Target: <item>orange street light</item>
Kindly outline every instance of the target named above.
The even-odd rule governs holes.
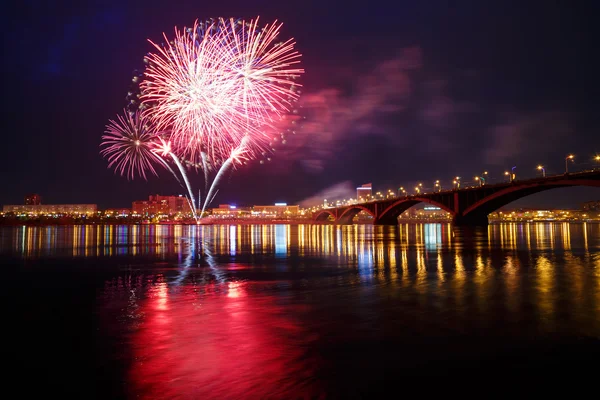
[[[460,178],[458,175],[453,182],[456,186],[457,189],[460,188]]]
[[[574,155],[573,154],[569,154],[565,159],[565,173],[568,173],[568,162],[570,159],[573,163],[574,157]]]
[[[545,169],[542,165],[538,165],[537,168],[537,169],[542,171],[543,177],[547,176],[546,175]]]

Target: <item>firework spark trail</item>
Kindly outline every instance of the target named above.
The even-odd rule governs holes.
[[[206,200],[202,209],[201,216],[204,212],[206,207],[212,200],[216,194],[212,194],[218,184],[223,174],[236,162],[240,162],[247,159],[245,155],[248,151],[246,147],[246,140],[242,140],[242,142],[237,148],[232,150],[229,157],[221,166],[213,181],[206,197]]]
[[[183,178],[189,194],[190,199],[188,200],[191,204],[190,203],[191,210],[193,214],[193,218],[197,220],[197,211],[195,205],[195,199],[193,195],[192,189],[187,176],[185,169],[175,154],[171,152],[167,153],[170,155],[174,162],[177,166]]]
[[[197,209],[201,208],[201,202],[202,198],[201,195],[201,191],[199,188],[198,193],[198,204]],[[199,216],[202,217],[202,216],[203,215]]]
[[[188,202],[191,202],[190,207],[194,217],[197,221],[197,214],[195,205],[195,201],[191,186],[184,167],[178,158],[173,152],[171,147],[171,143],[161,138],[160,141],[160,145],[157,145],[155,150],[161,152],[163,156],[170,156],[178,168],[181,175],[185,183],[185,187],[187,188],[189,196]]]
[[[201,152],[201,157],[202,167],[204,175],[204,192],[206,193],[208,189],[209,173],[207,162],[207,156],[205,151]]]
[[[171,167],[162,157],[158,157],[158,159],[161,163],[174,177],[181,187],[185,188],[184,184],[181,181],[174,170]]]

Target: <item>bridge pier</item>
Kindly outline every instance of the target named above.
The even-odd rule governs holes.
[[[458,214],[453,217],[452,225],[457,226],[483,227],[487,227],[489,223],[487,214],[480,214],[470,215],[464,216]]]

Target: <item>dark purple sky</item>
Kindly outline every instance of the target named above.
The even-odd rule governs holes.
[[[572,151],[577,157],[572,169],[591,168],[593,155],[600,151],[600,124],[598,108],[597,16],[600,10],[593,2],[519,1],[361,1],[214,1],[213,5],[200,1],[25,1],[11,1],[2,9],[3,49],[3,114],[0,204],[21,203],[26,193],[40,193],[45,203],[98,203],[100,207],[126,206],[153,193],[183,193],[173,178],[163,172],[162,177],[128,181],[107,169],[107,162],[97,153],[105,123],[123,108],[133,70],[142,66],[142,56],[151,49],[146,39],[160,40],[162,32],[172,33],[174,26],[191,25],[196,18],[261,16],[264,23],[277,19],[284,23],[282,36],[295,38],[303,59],[303,127],[265,164],[254,163],[231,173],[222,184],[215,203],[260,204],[278,201],[299,202],[332,188],[342,197],[362,183],[372,182],[375,190],[414,186],[417,181],[429,186],[438,178],[447,186],[456,174],[466,181],[485,170],[500,181],[504,170],[516,165],[518,177],[535,176],[535,166],[542,162],[550,174],[564,172],[564,156]],[[521,205],[576,206],[582,201],[600,198],[600,190],[589,188],[559,189],[522,200]],[[191,177],[198,187],[200,176]]]

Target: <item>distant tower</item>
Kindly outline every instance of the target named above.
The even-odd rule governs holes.
[[[25,205],[40,205],[41,203],[41,197],[37,194],[30,194],[26,196],[24,200],[25,201]]]

